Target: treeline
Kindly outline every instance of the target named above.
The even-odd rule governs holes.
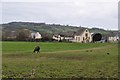
[[[2,41],[26,41],[30,40],[31,37],[30,32],[29,30],[25,29],[19,29],[21,30],[11,31],[2,31]]]
[[[33,38],[32,37],[31,32],[33,32],[27,29],[20,29],[16,31],[9,31],[5,32],[7,31],[2,31],[2,41],[37,41]],[[54,42],[52,41],[56,42],[58,41],[52,38],[53,35],[51,34],[45,33],[41,33],[42,37],[39,41],[45,42],[49,41],[50,42]],[[58,42],[63,42],[61,40]]]
[[[68,25],[66,24],[67,25],[55,24],[51,24],[41,23],[27,22],[9,22],[11,23],[2,24],[3,30],[6,31],[13,30],[17,30],[21,28],[25,28],[31,30],[32,31],[41,32],[45,32],[49,34],[52,34],[57,33],[57,34],[65,32],[75,32],[79,30],[80,29],[84,28],[86,27],[78,26],[80,27]],[[90,28],[92,29],[88,29],[92,32],[97,32],[101,33],[108,34],[111,32],[103,29],[95,28]]]

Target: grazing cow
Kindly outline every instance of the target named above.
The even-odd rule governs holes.
[[[35,52],[39,53],[40,51],[40,47],[38,46],[36,46],[34,50],[34,54]]]
[[[92,52],[92,50],[86,50],[86,52]]]
[[[89,51],[92,52],[92,50]]]
[[[106,54],[109,55],[109,53]]]

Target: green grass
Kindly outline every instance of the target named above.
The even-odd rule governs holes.
[[[38,43],[30,42],[4,42],[2,43],[3,59],[3,63],[2,68],[3,66],[3,71],[2,76],[5,78],[11,77],[18,78],[26,77],[31,78],[70,78],[75,77],[79,78],[83,77],[88,78],[108,78],[106,77],[113,78],[117,78],[118,64],[118,47],[116,43],[90,43],[86,44],[78,43],[56,43],[42,42]],[[40,54],[36,54],[32,52],[34,47],[37,44],[41,46],[41,52]],[[111,55],[107,55],[108,51],[110,54]]]
[[[8,53],[13,52],[29,52],[33,51],[34,47],[37,45],[39,45],[41,48],[41,52],[51,52],[56,51],[71,50],[77,50],[91,48],[104,46],[109,44],[108,43],[104,44],[98,43],[97,44],[91,43],[84,44],[80,43],[59,43],[57,42],[53,43],[47,42],[43,43],[43,42],[38,43],[32,42],[3,42],[2,47],[3,45],[3,47],[2,51],[7,53],[8,51]]]

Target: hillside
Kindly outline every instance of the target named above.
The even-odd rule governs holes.
[[[86,27],[69,26],[69,25],[52,24],[40,23],[25,22],[10,22],[12,23],[2,24],[2,28],[3,30],[1,31],[6,32],[16,31],[22,28],[24,29],[28,29],[33,32],[37,32],[51,34],[62,34],[60,33],[65,34],[69,34],[67,35],[72,34],[73,34],[73,33],[78,31],[79,29],[84,28]],[[110,32],[111,31],[107,31],[103,29],[95,28],[91,28],[93,29],[88,29],[92,32],[96,32],[94,33],[98,32],[104,34],[109,34]]]

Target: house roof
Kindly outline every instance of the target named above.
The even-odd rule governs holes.
[[[81,28],[83,29],[79,29],[75,34],[76,35],[80,35],[87,29],[85,28]]]
[[[67,31],[69,32],[64,32],[59,35],[63,35],[65,37],[74,37],[74,32],[71,32]]]
[[[120,36],[120,33],[118,32],[113,32],[108,35],[110,37]]]

